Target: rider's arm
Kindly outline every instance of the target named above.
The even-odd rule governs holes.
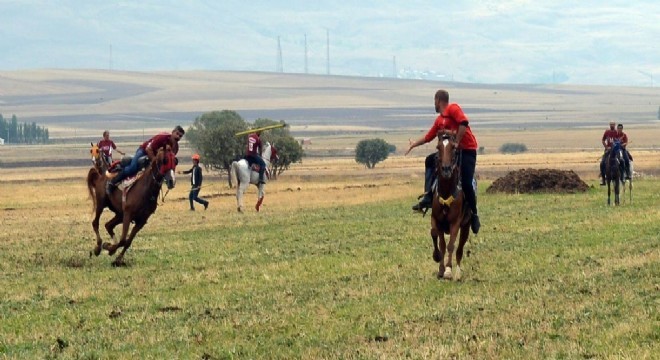
[[[466,132],[468,123],[467,119],[466,121],[460,123],[458,129],[458,131],[456,137],[456,142],[457,146],[460,144],[463,137]]]
[[[409,154],[412,150],[414,148],[429,142],[434,139],[437,135],[438,131],[441,127],[442,117],[438,116],[429,130],[424,136],[414,141],[410,139],[409,140],[410,145],[408,149],[405,154],[405,155]]]

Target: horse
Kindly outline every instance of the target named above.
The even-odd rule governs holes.
[[[91,224],[96,236],[97,244],[90,254],[99,255],[103,249],[107,250],[110,256],[114,255],[120,246],[124,248],[111,264],[115,266],[125,265],[123,258],[125,253],[131,245],[134,238],[157,208],[157,201],[164,180],[169,190],[175,187],[175,170],[178,161],[168,145],[166,150],[161,149],[139,178],[128,180],[133,182],[129,189],[122,190],[118,188],[110,194],[106,194],[105,187],[109,173],[100,173],[93,168],[88,172],[87,183],[89,194],[92,200],[95,217]],[[119,224],[123,224],[120,240],[114,244],[103,243],[99,231],[99,220],[102,213],[105,208],[111,209],[115,216],[104,225],[113,242],[115,238],[114,228]],[[128,231],[132,222],[134,223],[129,236]]]
[[[97,169],[99,173],[103,174],[108,169],[109,165],[107,158],[102,153],[97,144],[90,142],[91,147],[90,150],[91,158],[92,162],[92,166]]]
[[[621,157],[621,146],[619,141],[615,141],[612,147],[605,156],[607,157],[606,160],[605,176],[606,180],[608,193],[607,204],[611,206],[611,195],[612,189],[611,190],[612,181],[614,184],[614,202],[617,207],[620,203],[620,188],[623,183],[623,172],[621,168],[623,161]]]
[[[242,198],[249,184],[253,184],[258,187],[258,200],[255,206],[256,211],[259,212],[266,193],[264,190],[265,184],[259,184],[258,180],[259,180],[257,165],[252,165],[251,170],[246,159],[242,159],[237,161],[233,161],[231,165],[230,174],[233,183],[235,183],[237,188],[236,196],[237,200],[237,210],[242,213],[243,209],[243,203]],[[261,156],[266,165],[266,170],[264,176],[264,182],[267,182],[270,177],[271,163],[278,158],[276,148],[268,142],[264,142]]]
[[[465,202],[462,186],[473,186],[473,184],[460,184],[460,164],[459,153],[455,147],[455,134],[451,132],[444,132],[439,135],[439,139],[437,147],[438,153],[435,172],[436,176],[436,181],[433,186],[433,198],[431,214],[431,235],[434,247],[433,258],[439,265],[438,278],[461,280],[461,274],[460,266],[463,255],[463,249],[469,237],[472,212]],[[452,277],[452,260],[456,237],[459,237],[459,243],[456,252],[456,270]],[[445,234],[449,234],[449,244],[445,243]],[[447,262],[445,263],[444,257],[447,253]]]

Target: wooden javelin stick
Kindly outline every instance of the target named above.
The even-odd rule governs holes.
[[[235,136],[239,136],[249,134],[254,132],[268,130],[285,127],[287,125],[285,124],[281,123],[279,124],[271,125],[259,128],[256,128],[243,131],[236,133]]]

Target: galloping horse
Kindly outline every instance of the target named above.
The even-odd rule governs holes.
[[[111,264],[115,266],[124,265],[123,256],[130,246],[134,238],[157,208],[157,201],[163,182],[166,182],[168,189],[175,188],[175,178],[174,174],[177,163],[176,157],[169,147],[165,150],[161,149],[151,163],[128,190],[115,189],[110,195],[106,194],[105,187],[107,178],[105,174],[100,173],[94,169],[90,169],[87,179],[88,190],[95,210],[95,217],[92,224],[96,236],[97,244],[92,253],[97,256],[101,253],[102,248],[108,250],[109,255],[113,256],[119,247],[124,248]],[[123,223],[122,233],[119,242],[114,244],[103,243],[99,233],[99,218],[106,207],[115,213],[114,217],[105,224],[105,228],[114,242],[114,229],[119,223]],[[128,236],[129,226],[133,221],[134,225]]]
[[[607,204],[611,206],[611,183],[614,182],[615,205],[620,205],[620,187],[623,182],[621,166],[624,162],[621,158],[621,145],[619,141],[615,141],[612,147],[606,155],[607,157],[606,161],[605,176],[607,184],[608,194]]]
[[[264,190],[265,184],[258,184],[259,174],[254,168],[249,169],[247,160],[241,159],[241,160],[232,162],[231,166],[230,175],[232,179],[236,179],[237,192],[236,194],[238,211],[242,213],[243,207],[242,197],[249,184],[255,184],[258,188],[258,199],[255,208],[258,212],[266,194]],[[277,150],[269,142],[265,142],[263,146],[262,153],[261,155],[266,165],[266,171],[264,175],[264,181],[267,182],[270,175],[271,162],[277,159]]]
[[[459,236],[459,242],[456,252],[456,270],[453,278],[460,281],[461,275],[460,266],[463,254],[463,249],[469,236],[472,212],[465,202],[462,186],[473,186],[473,184],[460,184],[460,168],[458,152],[454,145],[455,134],[451,132],[439,133],[438,154],[436,169],[436,180],[433,191],[434,192],[431,216],[431,235],[434,247],[433,258],[439,265],[438,278],[452,279],[452,260],[456,238]],[[445,244],[445,234],[449,234],[449,243]],[[443,262],[445,253],[447,253],[447,263]],[[441,240],[438,245],[438,236]]]

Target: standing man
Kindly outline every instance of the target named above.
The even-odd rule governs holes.
[[[179,141],[185,133],[184,129],[178,125],[172,130],[171,134],[163,133],[157,135],[151,138],[139,146],[131,161],[130,165],[122,169],[122,171],[116,176],[107,182],[106,187],[106,193],[111,194],[115,187],[124,179],[134,175],[138,172],[139,168],[138,159],[146,155],[152,162],[160,148],[165,149],[167,145],[170,145],[172,151],[177,154],[179,149],[178,144]]]
[[[103,132],[103,138],[96,144],[101,152],[101,153],[104,158],[104,160],[108,166],[112,163],[113,159],[112,158],[112,151],[115,150],[122,155],[125,155],[125,153],[117,149],[116,145],[110,138],[108,129]]]
[[[198,196],[200,192],[203,179],[201,167],[199,165],[200,157],[197,153],[192,156],[193,163],[193,167],[187,171],[179,172],[181,174],[192,174],[191,179],[191,189],[189,194],[190,210],[195,211],[193,200],[203,205],[205,210],[208,208],[209,202],[203,199],[200,199]]]
[[[435,110],[439,115],[426,135],[415,141],[410,140],[410,146],[405,155],[409,153],[413,148],[429,142],[436,138],[438,130],[444,129],[456,132],[455,145],[460,152],[460,169],[462,188],[467,202],[473,213],[471,227],[474,234],[479,233],[480,223],[477,211],[476,195],[472,184],[475,172],[477,153],[477,141],[470,128],[468,119],[458,104],[449,102],[449,93],[445,90],[438,90],[434,97]],[[432,206],[433,192],[431,188],[434,180],[437,154],[435,152],[427,156],[425,163],[425,194],[421,201],[412,208],[416,211],[421,211]]]
[[[604,148],[604,153],[601,159],[600,166],[601,183],[599,184],[602,186],[606,185],[605,174],[605,167],[606,169],[605,161],[614,142],[619,136],[615,128],[615,121],[609,121],[609,128],[604,133],[601,141]]]
[[[249,134],[248,139],[246,153],[245,158],[248,163],[249,168],[255,163],[259,165],[259,184],[264,184],[264,174],[266,167],[264,160],[260,156],[262,152],[262,143],[260,138],[261,130]]]
[[[623,125],[618,123],[617,128],[617,138],[621,145],[622,149],[622,153],[625,165],[625,176],[626,180],[630,180],[631,177],[629,156],[626,147],[628,143],[628,139],[627,135],[623,131]]]

